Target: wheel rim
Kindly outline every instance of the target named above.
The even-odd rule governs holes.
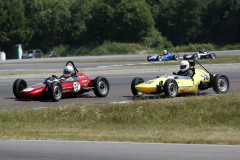
[[[176,60],[180,59],[178,58],[180,57],[176,56]]]
[[[215,59],[215,55],[213,53],[212,55],[212,59]]]
[[[169,92],[169,95],[172,97],[176,96],[177,92],[177,85],[176,84],[172,82],[173,83],[170,83],[168,88]]]
[[[159,56],[158,59],[160,61],[162,61],[162,56]]]
[[[61,90],[59,86],[55,86],[54,89],[54,93],[56,97],[56,98],[60,98],[61,96]]]
[[[108,89],[107,83],[104,81],[100,81],[99,84],[99,89],[102,94],[106,94]]]
[[[228,88],[228,80],[226,78],[222,77],[220,77],[217,82],[218,89],[222,92],[226,92]]]
[[[198,56],[196,55],[194,55],[194,59],[197,60],[198,58]]]

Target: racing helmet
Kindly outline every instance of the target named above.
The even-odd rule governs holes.
[[[166,50],[164,50],[163,54],[167,54],[169,52]]]
[[[187,71],[189,68],[189,62],[185,60],[183,60],[182,62],[181,60],[180,67],[180,71],[183,72]]]
[[[63,72],[63,76],[66,78],[71,76],[74,72],[74,70],[72,66],[65,66]]]

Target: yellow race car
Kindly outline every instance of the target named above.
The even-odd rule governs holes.
[[[175,97],[179,93],[192,93],[211,88],[218,94],[220,94],[227,93],[229,89],[230,84],[229,80],[227,76],[222,74],[216,74],[216,75],[211,73],[200,64],[197,60],[193,60],[191,63],[189,60],[190,68],[193,72],[193,76],[192,77],[188,76],[185,76],[175,75],[171,73],[168,73],[160,77],[144,82],[143,78],[137,77],[136,77],[132,80],[131,87],[132,94],[135,96],[140,96],[144,94],[165,94],[165,96],[171,98]],[[195,69],[195,62],[196,62],[204,69]]]

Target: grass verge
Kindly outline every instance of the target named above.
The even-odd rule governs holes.
[[[170,48],[161,48],[163,47],[151,48],[146,46],[142,44],[136,43],[129,43],[111,42],[107,41],[101,44],[94,44],[92,43],[81,46],[71,45],[60,45],[53,48],[51,49],[57,52],[59,56],[65,57],[68,56],[77,56],[92,55],[96,56],[101,55],[117,55],[138,54],[145,54],[162,53],[164,49],[168,49],[169,51],[174,53],[179,52],[198,52],[200,48],[201,49],[203,48],[209,51],[234,50],[239,50],[240,48],[240,43],[234,44],[222,45],[218,45],[210,43],[204,44],[193,44],[178,46],[174,46]],[[47,56],[48,54],[44,55]]]
[[[176,143],[188,143],[221,144],[240,144],[240,96],[238,92],[233,94],[183,97],[171,99],[137,100],[137,101],[124,104],[109,104],[87,105],[78,104],[73,106],[67,106],[61,107],[40,109],[36,110],[32,109],[5,111],[0,112],[0,138],[29,139],[44,139],[67,140],[113,141],[153,142]]]

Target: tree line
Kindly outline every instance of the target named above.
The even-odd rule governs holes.
[[[131,43],[140,43],[150,47],[156,47],[161,46],[166,47],[170,45],[184,45],[192,43],[204,43],[231,44],[240,42],[240,0],[6,0],[0,0],[0,46],[6,50],[11,46],[17,44],[22,44],[24,48],[41,48],[45,50],[49,50],[53,47],[63,44],[72,45],[82,45],[92,43],[96,43],[100,44],[105,41]]]

